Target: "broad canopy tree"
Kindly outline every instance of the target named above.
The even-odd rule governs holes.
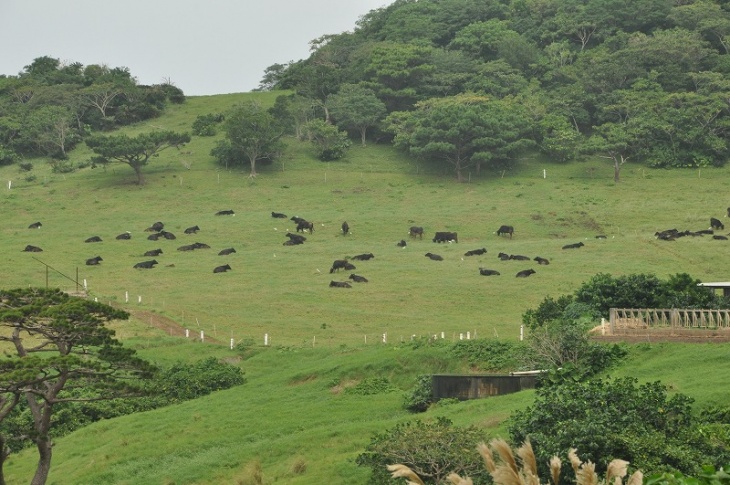
[[[251,102],[246,104],[241,104],[233,108],[226,116],[225,126],[227,140],[234,152],[240,153],[248,159],[251,168],[250,177],[256,177],[256,162],[263,158],[273,159],[283,151],[283,144],[280,139],[286,133],[282,123],[278,120],[257,102]]]
[[[102,136],[94,136],[87,139],[86,143],[97,156],[92,159],[93,163],[103,165],[114,162],[127,164],[133,169],[137,177],[137,183],[141,186],[144,182],[142,174],[142,168],[147,165],[152,158],[157,157],[162,150],[171,147],[179,148],[190,141],[190,135],[186,133],[178,133],[170,131],[156,131],[154,132],[140,134],[135,137],[130,137],[126,135]]]
[[[104,304],[69,295],[57,289],[22,288],[9,290],[0,290],[0,327],[5,329],[0,336],[0,340],[9,344],[15,355],[0,361],[0,421],[6,418],[21,399],[26,401],[33,418],[33,429],[28,431],[28,435],[38,449],[39,459],[31,485],[46,484],[51,465],[53,416],[56,405],[63,402],[84,400],[88,401],[142,395],[141,379],[152,377],[155,368],[136,356],[134,350],[124,348],[114,337],[114,331],[106,327],[111,320],[126,320],[130,314]],[[72,390],[84,388],[84,398],[74,397]],[[7,457],[8,449],[3,445],[2,458]],[[5,482],[0,473],[0,484]],[[6,444],[3,436],[0,444]]]
[[[387,111],[384,103],[378,99],[373,91],[360,85],[348,84],[342,86],[339,92],[328,99],[334,117],[338,125],[358,130],[361,136],[361,145],[366,147],[366,136],[368,128],[373,127],[385,117]]]

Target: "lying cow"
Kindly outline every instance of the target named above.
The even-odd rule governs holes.
[[[150,261],[146,261],[140,262],[134,265],[134,268],[139,269],[150,269],[155,267],[153,266],[159,263],[155,260],[148,260]]]
[[[222,210],[215,213],[216,216],[231,215],[235,215],[234,211],[232,210]]]
[[[362,283],[363,282],[367,283],[368,281],[368,279],[364,277],[353,273],[354,274],[350,274],[349,279],[353,280],[354,282],[358,282]]]
[[[522,255],[510,255],[509,258],[511,260],[515,260],[526,261],[530,260],[530,258],[526,256]]]
[[[538,256],[532,259],[541,265],[549,265],[549,261],[545,258],[543,258]]]
[[[537,273],[532,269],[527,269],[529,270],[525,270],[519,271],[516,275],[516,277],[521,278],[528,277],[531,275]]]
[[[347,288],[352,288],[352,287],[349,282],[345,281],[340,282],[336,281],[331,281],[329,285],[330,287]]]
[[[100,242],[102,242],[102,239],[98,236],[93,236],[88,238],[83,242],[87,243]]]
[[[30,229],[39,229],[42,225],[42,223],[40,222],[36,222],[31,224],[27,227]]]
[[[712,236],[714,240],[727,240],[729,239],[725,236],[721,235],[714,235]]]
[[[149,227],[144,230],[147,232],[158,232],[162,231],[164,227],[164,223],[158,221],[154,223]]]
[[[424,230],[423,227],[417,226],[411,226],[409,229],[409,236],[414,239],[417,235],[421,240],[423,237]]]
[[[721,221],[713,217],[710,220],[710,228],[714,230],[724,230],[724,226]]]
[[[26,245],[25,250],[24,248],[23,252],[42,252],[43,250],[39,247],[31,245]]]
[[[288,217],[286,215],[282,213],[274,212],[272,210],[271,215],[274,218],[282,218],[284,219]]]
[[[501,252],[498,254],[498,258],[503,261],[506,261],[510,259],[510,255],[509,255],[505,253]]]
[[[481,255],[486,253],[488,251],[484,248],[479,249],[467,251],[464,255],[464,256],[468,256]]]
[[[495,270],[487,269],[483,268],[479,268],[479,271],[480,275],[487,276],[500,275],[500,272]]]
[[[91,258],[86,260],[86,265],[98,265],[103,259],[99,256],[95,256],[97,257]]]
[[[436,232],[432,242],[440,243],[445,242],[458,242],[458,234],[455,232]]]
[[[236,250],[233,248],[227,248],[222,250],[217,254],[220,255],[229,255],[233,253],[236,253]]]
[[[187,234],[196,234],[200,229],[198,225],[194,225],[196,226],[189,227],[184,230],[184,233]]]
[[[154,257],[158,256],[163,253],[162,249],[153,249],[155,250],[151,250],[144,253],[143,256]]]
[[[497,230],[496,234],[499,236],[508,234],[511,240],[514,230],[513,226],[505,225],[501,225],[499,229]]]
[[[396,242],[396,246],[403,248],[404,248],[408,245],[407,244],[405,240],[402,240],[397,243]]]
[[[371,259],[375,257],[373,253],[364,253],[352,257],[351,259],[354,260],[366,261]]]
[[[116,240],[131,240],[131,233],[127,232],[120,234],[115,237]]]
[[[443,261],[443,257],[439,255],[432,253],[429,252],[425,254],[425,256],[432,260],[437,261]]]
[[[562,249],[570,249],[579,248],[583,246],[584,246],[583,242],[579,242],[577,243],[569,244],[562,247]]]
[[[213,271],[213,273],[222,273],[232,269],[229,264],[225,264],[225,265],[215,267]]]
[[[333,273],[340,270],[340,269],[344,269],[350,271],[356,269],[354,265],[350,263],[346,260],[335,260],[332,265],[331,270],[330,268],[330,273]]]

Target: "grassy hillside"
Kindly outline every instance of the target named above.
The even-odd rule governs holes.
[[[69,174],[55,174],[41,161],[35,161],[34,180],[14,167],[0,167],[0,209],[5,219],[0,231],[5,287],[46,285],[45,263],[69,277],[87,281],[90,296],[130,309],[156,313],[223,344],[193,342],[164,334],[142,318],[116,325],[120,337],[144,356],[161,364],[213,355],[240,363],[248,378],[246,385],[178,406],[100,423],[57,441],[50,483],[206,484],[247,482],[259,465],[267,483],[364,483],[368,473],[352,462],[368,442],[371,433],[412,417],[401,409],[401,391],[373,396],[350,395],[342,389],[370,375],[387,376],[400,390],[410,387],[416,374],[466,370],[439,348],[412,350],[400,343],[416,336],[440,334],[453,341],[460,333],[517,340],[522,313],[547,296],[568,293],[597,272],[616,274],[651,272],[663,277],[682,271],[707,282],[729,279],[728,242],[699,237],[669,242],[655,240],[654,231],[672,228],[697,230],[709,227],[709,218],[724,216],[728,202],[724,197],[729,168],[694,171],[651,171],[628,163],[621,184],[612,183],[612,168],[604,159],[560,165],[536,159],[521,159],[513,171],[472,174],[470,184],[457,184],[442,168],[413,161],[386,146],[352,147],[346,161],[327,163],[317,161],[307,145],[290,140],[286,157],[250,180],[246,169],[225,170],[215,166],[208,154],[215,139],[196,137],[182,152],[166,151],[145,170],[147,184],[139,187],[129,167],[88,168]],[[690,393],[701,404],[723,402],[716,363],[727,354],[728,346],[651,345],[635,346],[628,364],[615,372],[648,380],[667,379],[673,390]],[[485,427],[485,435],[502,434],[509,411],[530,403],[531,393],[438,407],[427,414]],[[198,114],[224,111],[234,103],[255,96],[271,104],[275,95],[262,93],[192,98],[151,123],[129,129],[130,133],[159,128],[186,131]],[[328,274],[333,260],[365,252],[375,253],[375,260],[357,263],[356,272],[371,280],[350,289],[329,288],[329,281],[347,279],[347,274]],[[292,222],[270,218],[271,211],[303,216],[317,225],[304,246],[282,246]],[[9,483],[24,483],[36,461],[33,450],[11,458],[7,468]],[[173,241],[148,241],[144,229],[158,220],[179,237]],[[498,252],[548,257],[550,266],[497,259]],[[163,248],[157,269],[133,270],[146,250]],[[459,244],[438,245],[430,241],[435,231],[458,231]],[[254,342],[255,353],[243,355],[227,349],[228,339]],[[49,285],[73,290],[75,284],[55,271],[48,272]],[[209,244],[211,248],[182,253],[175,248],[195,241]],[[409,240],[407,230],[413,224],[426,228],[424,240]],[[516,227],[513,240],[493,234],[502,223]],[[514,278],[516,271],[532,267],[538,273],[527,279]],[[212,274],[213,267],[227,262],[234,268],[226,274]],[[480,277],[479,266],[499,270],[502,276]],[[105,259],[98,267],[85,267],[84,260],[99,255]],[[71,155],[74,162],[86,160],[90,154],[82,147]],[[344,238],[338,228],[345,219],[354,233]],[[21,253],[27,243],[44,248],[42,253]],[[485,247],[484,256],[463,257],[465,251]],[[196,235],[183,235],[184,228],[198,224],[202,230]],[[568,251],[560,247],[580,240],[586,247]],[[234,209],[235,217],[213,216],[221,209]],[[227,258],[216,254],[228,246],[238,251]],[[115,235],[130,230],[131,241],[114,240]],[[423,256],[429,251],[445,257],[438,263]],[[102,236],[102,243],[83,243],[91,235]],[[41,230],[26,229],[35,220],[43,223]],[[264,333],[269,335],[272,347],[262,348]],[[408,240],[406,249],[395,247],[400,239]]]

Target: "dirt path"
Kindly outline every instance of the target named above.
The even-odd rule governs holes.
[[[154,312],[142,310],[130,310],[126,310],[136,319],[146,324],[148,324],[163,331],[168,335],[174,336],[185,337],[185,328],[180,325],[174,320]],[[205,341],[208,342],[222,344],[219,340],[205,335]]]

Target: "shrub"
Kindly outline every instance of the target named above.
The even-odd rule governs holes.
[[[212,357],[203,360],[193,364],[177,363],[170,368],[162,372],[158,379],[157,385],[160,393],[171,400],[185,400],[192,399],[209,394],[214,391],[225,389],[245,383],[245,378],[241,369],[232,365],[220,362]]]
[[[451,352],[456,356],[467,360],[470,366],[485,371],[503,371],[514,370],[521,364],[519,356],[525,352],[525,346],[521,344],[503,341],[488,339],[476,339],[472,340],[464,340],[456,342],[453,346]]]
[[[356,385],[345,389],[345,393],[359,395],[373,395],[391,392],[397,389],[393,386],[392,386],[387,378],[383,377],[372,377],[364,379]]]
[[[32,171],[34,167],[32,163],[33,162],[21,162],[20,164],[19,162],[19,167],[20,171],[27,172],[28,172]]]
[[[217,132],[217,127],[216,125],[223,121],[224,117],[220,114],[208,114],[204,115],[198,115],[192,125],[192,134],[199,136],[214,136]]]
[[[433,401],[433,388],[431,375],[419,375],[416,379],[416,384],[414,388],[404,396],[404,408],[412,412],[425,412]]]

